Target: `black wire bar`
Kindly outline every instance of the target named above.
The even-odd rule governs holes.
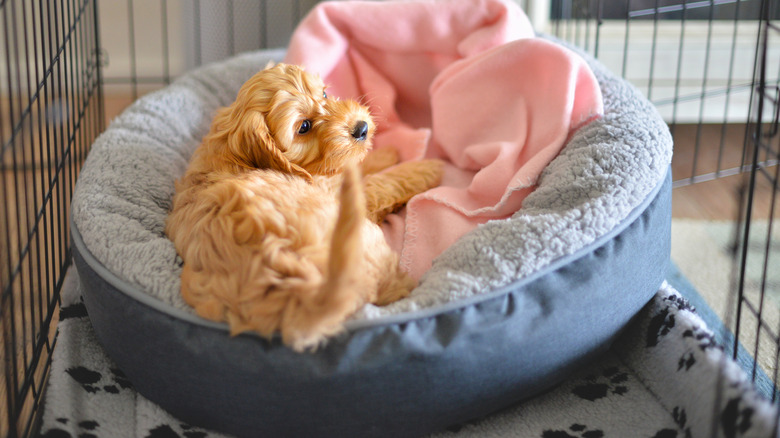
[[[735,95],[746,99],[754,91],[753,79],[738,75],[739,63],[744,63],[744,46],[739,45],[754,34],[758,37],[757,17],[756,0],[626,0],[606,2],[602,0],[553,0],[551,29],[557,37],[569,42],[598,57],[608,41],[604,41],[604,24],[614,31],[621,27],[620,41],[610,41],[616,53],[620,44],[622,54],[613,53],[619,63],[612,68],[632,82],[660,109],[664,110],[674,139],[692,144],[689,168],[675,168],[675,188],[741,173],[745,165],[738,155],[728,154],[729,149],[742,151],[750,135],[745,122],[751,113],[749,103],[745,107],[741,123],[733,123]],[[647,66],[640,77],[634,77],[631,66],[638,63]],[[673,36],[677,41],[661,45],[659,38]],[[695,65],[690,61],[694,53],[703,60]],[[662,86],[666,88],[665,96],[658,92]],[[646,49],[639,51],[633,49],[645,45]],[[719,46],[714,45],[715,36],[719,41]],[[780,69],[775,79],[780,79]],[[715,59],[716,49],[720,57]]]
[[[68,218],[70,201],[79,170],[91,144],[103,128],[103,104],[99,58],[98,11],[96,0],[61,0],[45,1],[5,0],[0,3],[0,54],[5,62],[0,75],[0,254],[0,339],[2,343],[0,366],[3,376],[0,386],[0,436],[29,436],[34,433],[55,345],[59,298],[71,262]]]
[[[751,377],[755,382],[760,371],[767,368],[772,370],[772,401],[778,403],[778,366],[780,362],[780,318],[775,317],[776,321],[770,321],[778,312],[780,293],[780,258],[780,234],[775,230],[780,209],[778,202],[780,175],[780,133],[778,127],[780,96],[777,80],[770,78],[768,70],[777,71],[778,64],[768,56],[773,36],[780,34],[778,27],[771,17],[776,16],[776,2],[764,0],[762,4],[762,26],[759,38],[757,54],[755,113],[751,115],[752,123],[750,141],[746,142],[745,152],[743,156],[744,164],[751,169],[744,174],[740,197],[741,210],[735,234],[734,253],[734,266],[737,300],[735,332],[733,356],[737,357],[737,351],[740,341],[753,340]],[[775,347],[771,353],[759,347],[763,337],[769,338],[763,344]],[[761,218],[756,212],[761,210],[755,207],[759,204],[764,204],[767,215]],[[780,429],[780,412],[775,420],[775,430]],[[755,327],[748,328],[748,321],[755,322]]]

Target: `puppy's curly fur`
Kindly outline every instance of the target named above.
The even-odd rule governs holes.
[[[293,65],[279,64],[260,71],[242,86],[234,103],[218,111],[207,136],[195,152],[183,178],[177,182],[172,211],[166,223],[166,231],[184,261],[181,292],[186,302],[206,319],[228,322],[233,335],[250,330],[268,337],[279,331],[284,343],[299,351],[316,347],[343,329],[343,322],[361,306],[368,302],[384,305],[406,296],[415,283],[398,267],[398,256],[389,248],[377,223],[387,214],[405,203],[413,196],[440,183],[442,164],[434,159],[398,164],[392,149],[375,150],[363,164],[364,178],[357,167],[368,153],[375,127],[367,108],[353,101],[328,98],[322,80]]]

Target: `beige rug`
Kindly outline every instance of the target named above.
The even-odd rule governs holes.
[[[674,219],[672,225],[672,259],[682,273],[731,331],[735,331],[737,292],[739,265],[734,259],[742,256],[730,250],[733,246],[736,227],[734,222],[705,221],[684,219]],[[756,312],[761,311],[761,319],[766,325],[757,333],[758,317],[743,305],[739,340],[748,352],[755,356],[756,338],[759,342],[758,361],[769,377],[773,377],[776,366],[777,349],[776,338],[780,332],[780,221],[774,221],[771,236],[769,236],[768,221],[752,221],[745,274],[744,297]],[[762,283],[765,292],[762,306],[761,294]]]

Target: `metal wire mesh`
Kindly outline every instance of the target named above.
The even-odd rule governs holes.
[[[70,260],[68,222],[68,211],[71,195],[82,160],[95,137],[102,129],[102,115],[100,79],[97,58],[98,37],[96,25],[97,5],[91,0],[36,2],[6,0],[0,3],[0,139],[0,198],[0,294],[0,336],[2,340],[2,373],[4,378],[0,385],[0,403],[1,409],[0,436],[29,435],[40,405],[56,337],[55,332],[58,298]]]
[[[676,189],[692,184],[734,177],[739,179],[738,191],[713,194],[712,200],[734,197],[734,232],[730,249],[733,262],[728,313],[724,319],[733,333],[733,345],[726,345],[735,360],[743,347],[750,355],[746,370],[754,382],[768,373],[771,387],[766,394],[778,403],[778,366],[780,362],[780,243],[779,215],[780,145],[780,28],[778,24],[780,9],[775,1],[726,0],[688,1],[684,0],[568,1],[553,2],[553,31],[561,38],[587,50],[632,82],[654,103],[669,124],[675,143],[673,166]],[[714,425],[719,412],[713,411]]]
[[[681,152],[692,155],[684,160],[689,166],[675,169],[675,187],[738,174],[743,171],[742,146],[750,136],[746,122],[750,117],[759,26],[760,2],[747,0],[692,1],[678,0],[628,0],[617,2],[599,0],[553,1],[553,32],[561,38],[587,50],[613,70],[632,82],[654,103],[669,124],[676,143],[681,139],[693,143],[693,149]],[[769,72],[775,82],[779,72]]]
[[[101,12],[102,40],[105,57],[104,82],[108,94],[115,93],[129,94],[134,99],[140,95],[170,83],[173,78],[194,67],[220,60],[245,51],[286,46],[295,26],[318,0],[293,0],[284,2],[264,0],[127,0],[104,4]]]
[[[776,383],[771,400],[777,402],[778,362],[780,355],[780,319],[777,315],[777,299],[780,292],[780,230],[775,219],[780,218],[780,204],[777,197],[780,192],[780,130],[778,126],[780,111],[780,90],[776,76],[780,62],[770,56],[769,48],[772,38],[780,34],[778,23],[772,18],[777,16],[777,3],[766,1],[762,3],[761,29],[758,44],[755,79],[755,98],[750,137],[745,145],[744,163],[749,170],[744,176],[740,192],[741,208],[734,251],[737,310],[735,330],[738,341],[740,337],[755,340],[752,352],[754,359],[750,373],[754,381],[761,368],[773,370],[772,381]],[[773,348],[762,348],[761,340],[766,337]]]

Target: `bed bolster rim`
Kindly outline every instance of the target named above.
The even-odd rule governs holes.
[[[641,203],[636,207],[615,227],[589,244],[572,253],[554,260],[549,265],[526,277],[490,292],[479,294],[431,307],[368,319],[346,321],[345,332],[349,334],[362,330],[408,323],[418,320],[432,318],[442,314],[459,311],[508,294],[525,283],[529,283],[578,259],[607,243],[622,232],[639,218],[651,203],[655,201],[665,183],[671,176],[671,167],[664,176]],[[179,309],[137,289],[138,287],[121,278],[103,265],[87,248],[76,225],[72,221],[71,225],[72,237],[72,244],[87,265],[120,292],[161,313],[191,323],[211,329],[230,332],[227,324],[207,320],[198,316]],[[260,338],[260,335],[246,333],[241,335]],[[344,340],[343,336],[332,341]]]

